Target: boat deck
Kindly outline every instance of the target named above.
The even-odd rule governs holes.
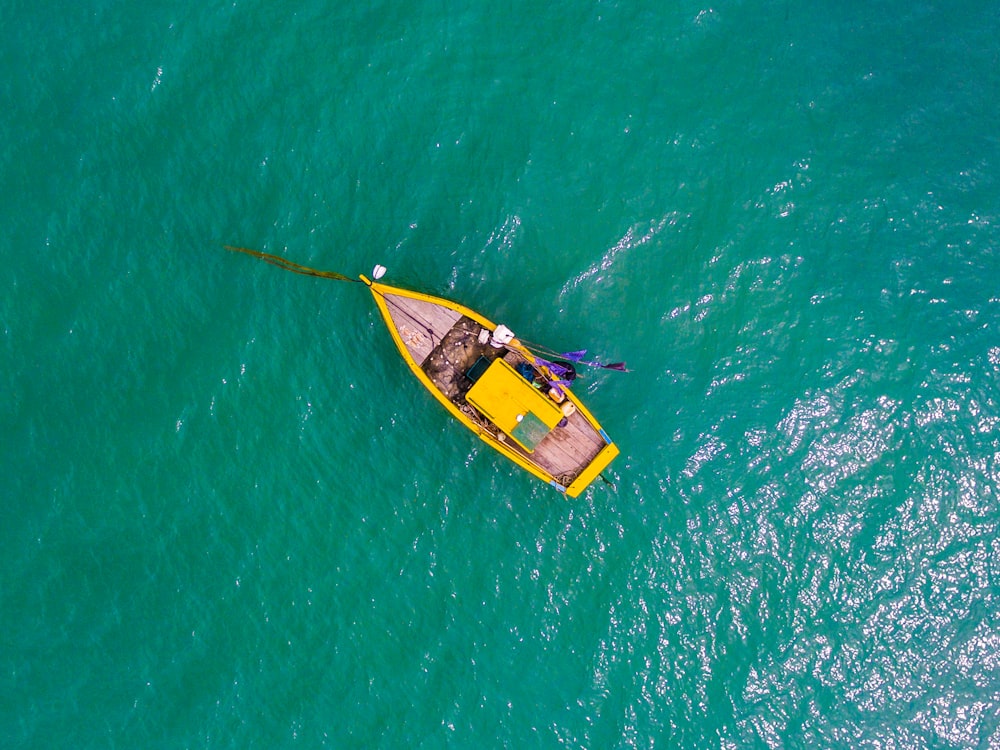
[[[480,338],[483,327],[480,323],[456,310],[423,300],[394,294],[385,294],[384,298],[400,338],[411,356],[445,397],[501,442],[567,486],[588,466],[607,444],[605,437],[578,411],[567,417],[555,427],[530,451],[502,432],[465,399],[474,384],[468,373],[482,357],[490,364],[500,356],[515,367],[526,359],[520,352],[510,349],[492,347],[489,342],[481,343]]]

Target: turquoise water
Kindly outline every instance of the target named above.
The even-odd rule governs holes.
[[[0,266],[0,497],[0,746],[11,748],[547,747],[1000,748],[1000,625],[998,621],[1000,434],[1000,227],[1000,18],[993,3],[464,3],[165,3],[148,9],[101,0],[86,7],[10,2],[4,13]],[[633,373],[588,372],[585,400],[623,450],[608,478],[571,503],[509,464],[455,424],[407,372],[363,287],[294,276],[221,249],[241,244],[347,274],[387,264],[389,281],[462,300],[535,342],[627,361]]]

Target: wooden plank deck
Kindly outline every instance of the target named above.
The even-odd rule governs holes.
[[[431,352],[440,342],[462,316],[459,312],[426,301],[400,295],[385,294],[384,299],[400,337],[414,359],[418,364],[422,364]]]
[[[536,447],[534,457],[537,463],[567,486],[587,467],[607,444],[598,432],[594,429],[578,411],[569,417],[565,427],[555,429]]]

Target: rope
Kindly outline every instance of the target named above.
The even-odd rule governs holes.
[[[560,357],[563,355],[545,346],[528,341],[519,336],[516,338],[520,341],[524,348],[537,356],[540,355],[551,359]]]
[[[352,278],[336,272],[316,270],[293,262],[279,256],[245,248],[235,247],[226,245],[225,250],[242,253],[255,257],[285,270],[302,275],[331,279],[341,281],[358,282],[361,280]]]

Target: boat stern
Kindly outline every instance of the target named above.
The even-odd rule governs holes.
[[[619,448],[613,443],[608,443],[570,485],[565,489],[565,494],[574,499],[600,475],[603,470],[619,455]]]

